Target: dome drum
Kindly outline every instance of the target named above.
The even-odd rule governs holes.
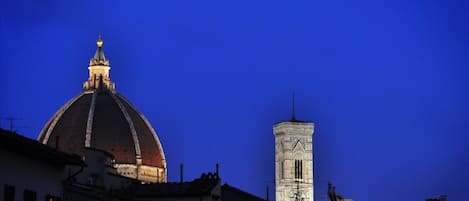
[[[117,169],[118,174],[129,177],[144,181],[161,182],[166,182],[166,169],[164,168],[149,166],[145,165],[125,164],[116,164],[115,166]]]

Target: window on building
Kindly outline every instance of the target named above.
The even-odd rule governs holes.
[[[303,179],[303,174],[302,170],[303,168],[302,164],[302,160],[295,160],[295,179]]]
[[[14,186],[9,185],[5,185],[4,188],[4,201],[14,201],[15,199],[15,191]]]
[[[52,195],[48,195],[45,197],[45,201],[61,201],[60,197],[57,197]]]
[[[26,201],[36,201],[36,192],[34,191],[28,190],[24,190],[23,196],[23,200]]]

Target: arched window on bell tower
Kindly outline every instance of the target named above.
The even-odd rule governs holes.
[[[302,171],[303,169],[302,160],[295,160],[295,179],[303,179],[303,171]]]
[[[281,178],[284,179],[284,161],[282,161],[281,164]]]

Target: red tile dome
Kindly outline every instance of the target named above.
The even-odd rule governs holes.
[[[84,85],[84,91],[63,105],[47,123],[39,135],[38,141],[49,146],[54,147],[65,152],[84,156],[84,151],[85,147],[89,147],[106,151],[114,155],[116,164],[125,166],[126,175],[128,175],[128,167],[140,168],[140,166],[145,166],[145,170],[151,170],[151,174],[145,174],[156,177],[148,181],[156,181],[155,178],[159,177],[158,181],[166,181],[166,163],[164,153],[160,142],[154,129],[145,117],[126,99],[114,90],[114,84],[109,78],[109,61],[105,59],[101,46],[102,46],[102,41],[95,55],[90,62],[90,76]],[[140,171],[136,171],[135,178],[139,179],[138,175]]]
[[[51,118],[42,131],[38,139],[39,141],[52,147],[56,147],[60,150],[70,153],[77,154],[83,156],[85,147],[89,144],[89,147],[104,150],[114,155],[115,159],[117,163],[136,164],[139,157],[141,160],[142,164],[152,166],[165,168],[164,154],[160,143],[153,128],[138,110],[134,107],[122,96],[103,89],[102,91],[84,92],[75,97],[66,104]],[[94,109],[90,110],[93,105]]]

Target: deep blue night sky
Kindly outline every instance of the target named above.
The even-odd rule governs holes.
[[[402,0],[376,1],[370,0],[288,1],[120,1],[1,0],[0,7],[0,117],[22,118],[14,122],[15,130],[34,139],[46,122],[64,103],[82,90],[82,84],[88,77],[88,62],[95,52],[97,35],[101,34],[104,40],[104,51],[111,64],[111,78],[116,84],[116,89],[133,103],[149,120],[157,131],[167,157],[169,181],[178,181],[178,164],[184,163],[186,180],[198,177],[202,172],[213,171],[216,163],[220,163],[223,181],[260,196],[265,197],[265,186],[270,186],[272,199],[274,195],[274,147],[273,124],[290,118],[292,91],[296,94],[297,118],[315,122],[316,128],[314,135],[315,201],[325,201],[328,181],[336,185],[338,192],[357,201],[417,201],[447,193],[449,200],[469,200],[469,93],[468,70],[469,29],[468,3],[463,1],[412,1]],[[0,126],[8,128],[8,121],[2,119]]]

